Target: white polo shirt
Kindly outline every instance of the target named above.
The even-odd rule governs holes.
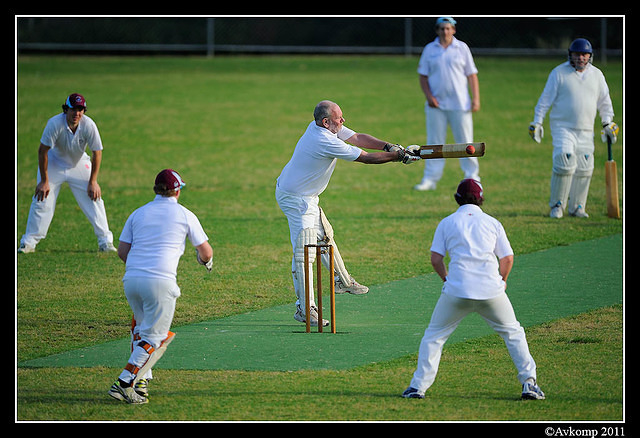
[[[500,222],[482,211],[480,207],[472,204],[466,204],[458,208],[456,212],[443,219],[436,228],[431,248],[432,251],[444,256],[448,253],[450,257],[447,279],[444,284],[442,292],[454,297],[479,300],[485,300],[493,298],[504,292],[505,284],[500,275],[498,259],[514,254],[504,229]]]
[[[40,142],[51,149],[48,154],[49,160],[66,169],[75,167],[79,160],[85,156],[85,150],[88,146],[92,151],[102,150],[103,146],[98,129],[94,121],[84,114],[80,121],[75,133],[72,132],[67,123],[65,114],[61,113],[48,120],[42,135]]]
[[[427,76],[431,91],[438,101],[440,109],[445,110],[470,111],[471,107],[471,101],[468,89],[468,76],[478,73],[470,50],[467,44],[453,37],[452,43],[446,48],[441,45],[438,38],[424,47],[419,62],[417,71],[420,75]]]
[[[179,260],[185,249],[185,241],[187,237],[195,248],[209,239],[196,216],[190,211],[178,203],[176,197],[164,197],[157,194],[154,200],[135,210],[126,221],[119,240],[132,245],[127,257],[125,274],[123,279],[130,277],[138,277],[176,279]]]
[[[317,196],[325,190],[336,165],[337,159],[353,161],[359,157],[362,149],[344,142],[356,133],[345,126],[336,134],[323,127],[318,126],[312,121],[298,142],[290,160],[285,166],[277,180],[278,188],[288,193],[304,196]]]

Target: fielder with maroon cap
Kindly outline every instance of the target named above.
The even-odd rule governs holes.
[[[441,295],[433,311],[430,322],[420,344],[417,368],[409,386],[401,396],[408,398],[424,398],[425,391],[434,383],[439,364],[443,345],[465,316],[476,311],[503,339],[518,372],[517,376],[522,386],[522,399],[544,399],[545,395],[536,384],[536,365],[529,351],[524,330],[517,320],[509,299],[506,294],[506,281],[513,264],[513,252],[503,227],[500,222],[482,211],[480,207],[484,200],[483,189],[480,183],[472,179],[465,179],[459,185],[454,198],[460,206],[456,212],[443,219],[436,228],[431,248],[431,264],[444,283]],[[449,273],[443,260],[447,252],[450,256]]]
[[[58,195],[63,183],[69,184],[76,201],[87,218],[92,225],[98,241],[99,250],[115,252],[112,233],[109,229],[105,208],[101,195],[101,189],[97,181],[102,158],[103,145],[95,122],[85,114],[87,108],[85,99],[82,95],[75,93],[69,95],[62,106],[63,112],[49,119],[42,135],[38,152],[38,165],[37,184],[29,212],[26,230],[21,239],[18,252],[23,253],[34,252],[37,244],[46,236],[52,220]],[[84,152],[87,147],[93,152],[91,158]]]
[[[170,330],[174,314],[176,301],[180,294],[180,289],[176,281],[178,264],[185,249],[185,242],[187,238],[196,249],[196,260],[211,272],[213,252],[206,235],[197,217],[189,210],[178,203],[178,199],[185,184],[178,173],[171,169],[165,169],[156,176],[154,188],[156,195],[154,200],[135,210],[126,221],[119,239],[118,255],[126,264],[123,282],[125,295],[133,312],[135,324],[132,328],[132,345],[130,357],[119,377],[111,387],[108,393],[113,398],[133,404],[147,403],[148,382],[151,377],[151,370],[175,336]]]

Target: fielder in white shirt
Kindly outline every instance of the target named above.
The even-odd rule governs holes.
[[[478,72],[468,45],[454,37],[456,30],[456,21],[450,17],[441,17],[436,20],[435,28],[437,36],[435,40],[425,46],[421,55],[417,71],[419,75],[420,85],[426,99],[425,106],[427,144],[446,144],[447,127],[450,127],[455,143],[473,142],[473,124],[472,113],[479,111],[480,103]],[[446,159],[432,159],[426,160],[422,181],[413,188],[420,191],[434,190],[443,174]],[[478,157],[467,157],[458,160],[465,178],[472,178],[480,181]]]
[[[62,106],[63,112],[48,120],[41,138],[38,154],[38,164],[37,184],[30,208],[25,232],[21,239],[18,253],[34,253],[37,244],[46,236],[53,217],[57,198],[63,183],[68,183],[79,206],[93,227],[100,251],[115,252],[112,233],[109,229],[104,203],[101,197],[101,189],[97,181],[102,157],[103,144],[95,122],[85,114],[87,108],[85,99],[82,95],[76,93],[69,95]],[[92,152],[92,159],[85,152],[87,146]]]
[[[126,264],[123,280],[125,295],[133,313],[133,320],[131,353],[127,364],[108,393],[113,398],[134,404],[147,403],[148,381],[152,376],[151,370],[175,335],[170,329],[175,310],[176,301],[181,293],[176,280],[178,263],[185,249],[185,242],[187,238],[196,249],[197,261],[211,271],[213,253],[208,238],[195,214],[178,203],[179,196],[185,184],[178,173],[171,169],[165,169],[156,176],[154,188],[156,195],[154,200],[135,210],[126,221],[119,239],[118,255]]]
[[[552,166],[549,207],[551,218],[561,218],[566,211],[570,216],[587,217],[586,206],[589,188],[594,166],[594,123],[597,109],[602,123],[601,140],[606,143],[608,137],[612,143],[616,143],[619,127],[613,122],[614,114],[607,83],[603,74],[599,69],[591,64],[593,53],[592,47],[588,40],[579,38],[572,42],[569,48],[569,60],[553,69],[549,75],[544,89],[534,110],[534,119],[529,128],[529,135],[539,144],[544,135],[543,121],[547,111],[551,108],[549,119],[553,145]]]
[[[513,265],[513,252],[503,227],[499,221],[483,212],[480,207],[484,201],[482,185],[473,179],[465,179],[459,184],[455,197],[459,207],[457,211],[442,220],[436,228],[431,247],[431,264],[444,283],[441,294],[432,314],[429,324],[420,343],[417,367],[409,386],[402,395],[406,398],[423,398],[427,389],[433,384],[438,370],[443,346],[462,320],[470,313],[477,312],[503,339],[518,372],[517,376],[522,386],[522,399],[544,399],[545,395],[536,384],[536,364],[529,351],[524,330],[517,320],[509,299],[506,294],[506,281]],[[450,257],[449,271],[444,262],[444,258],[448,253]]]
[[[321,101],[314,110],[314,120],[309,125],[297,144],[290,160],[283,169],[277,180],[276,200],[288,220],[291,244],[293,249],[292,270],[293,283],[297,300],[294,318],[298,321],[305,323],[304,259],[303,255],[304,245],[322,242],[333,245],[335,264],[335,293],[363,294],[368,292],[368,288],[357,283],[347,271],[333,238],[333,230],[323,211],[319,206],[319,195],[326,189],[338,159],[361,162],[367,164],[380,164],[393,161],[400,161],[407,164],[420,159],[399,145],[393,145],[367,134],[356,132],[344,126],[343,112],[336,103],[329,101]],[[310,290],[311,318],[310,325],[317,326],[318,321],[317,310],[314,299],[312,278],[309,278]],[[315,251],[309,251],[309,266],[315,261]],[[329,268],[328,253],[322,256],[322,263]],[[360,148],[376,149],[384,151],[368,153]],[[328,325],[328,321],[323,320],[322,325]]]

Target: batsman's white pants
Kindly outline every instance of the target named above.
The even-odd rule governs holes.
[[[427,140],[427,144],[446,144],[447,128],[450,125],[455,143],[473,142],[473,126],[472,113],[469,111],[448,111],[430,107],[426,103],[425,105]],[[446,159],[430,159],[425,161],[425,165],[423,181],[427,180],[437,183],[441,178],[445,167]],[[470,157],[468,158],[459,158],[459,163],[461,168],[464,173],[464,178],[470,178],[480,181],[478,157]]]
[[[291,194],[276,188],[276,199],[282,211],[285,215],[288,221],[290,234],[290,239],[294,255],[292,258],[292,267],[294,288],[297,298],[296,304],[303,307],[305,294],[304,287],[304,273],[296,274],[296,262],[295,257],[297,240],[300,233],[303,229],[312,229],[316,230],[316,242],[324,238],[325,232],[320,218],[319,199],[317,196],[302,196]],[[315,306],[313,287],[310,286],[310,305]],[[323,265],[325,261],[323,256]]]
[[[505,292],[496,297],[488,300],[473,300],[454,297],[442,293],[433,311],[430,322],[420,343],[417,368],[413,376],[410,386],[423,393],[433,384],[438,370],[443,346],[465,316],[473,312],[480,314],[485,321],[503,338],[509,353],[518,372],[518,379],[521,384],[529,377],[536,378],[536,365],[529,351],[524,330],[517,320],[511,304]]]
[[[90,199],[87,193],[87,188],[91,172],[91,162],[89,156],[85,154],[75,167],[67,169],[59,166],[53,161],[49,160],[47,172],[49,178],[50,194],[42,201],[38,201],[34,195],[30,208],[25,234],[21,237],[21,243],[30,246],[35,246],[46,236],[53,217],[57,199],[63,183],[67,182],[79,206],[93,227],[99,245],[113,242],[113,236],[109,229],[105,207],[102,198],[95,201]],[[42,181],[39,169],[37,175],[37,182]]]
[[[145,341],[157,349],[168,334],[174,317],[176,301],[180,294],[180,288],[174,280],[140,277],[125,277],[123,281],[125,295],[132,311],[136,322],[136,331],[141,341]],[[128,363],[141,367],[150,356],[141,347],[133,347]],[[127,383],[136,376],[124,369],[119,378]]]

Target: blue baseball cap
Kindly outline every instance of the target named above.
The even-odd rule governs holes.
[[[436,26],[437,26],[443,23],[449,23],[455,26],[458,23],[451,17],[441,17],[436,20]]]

